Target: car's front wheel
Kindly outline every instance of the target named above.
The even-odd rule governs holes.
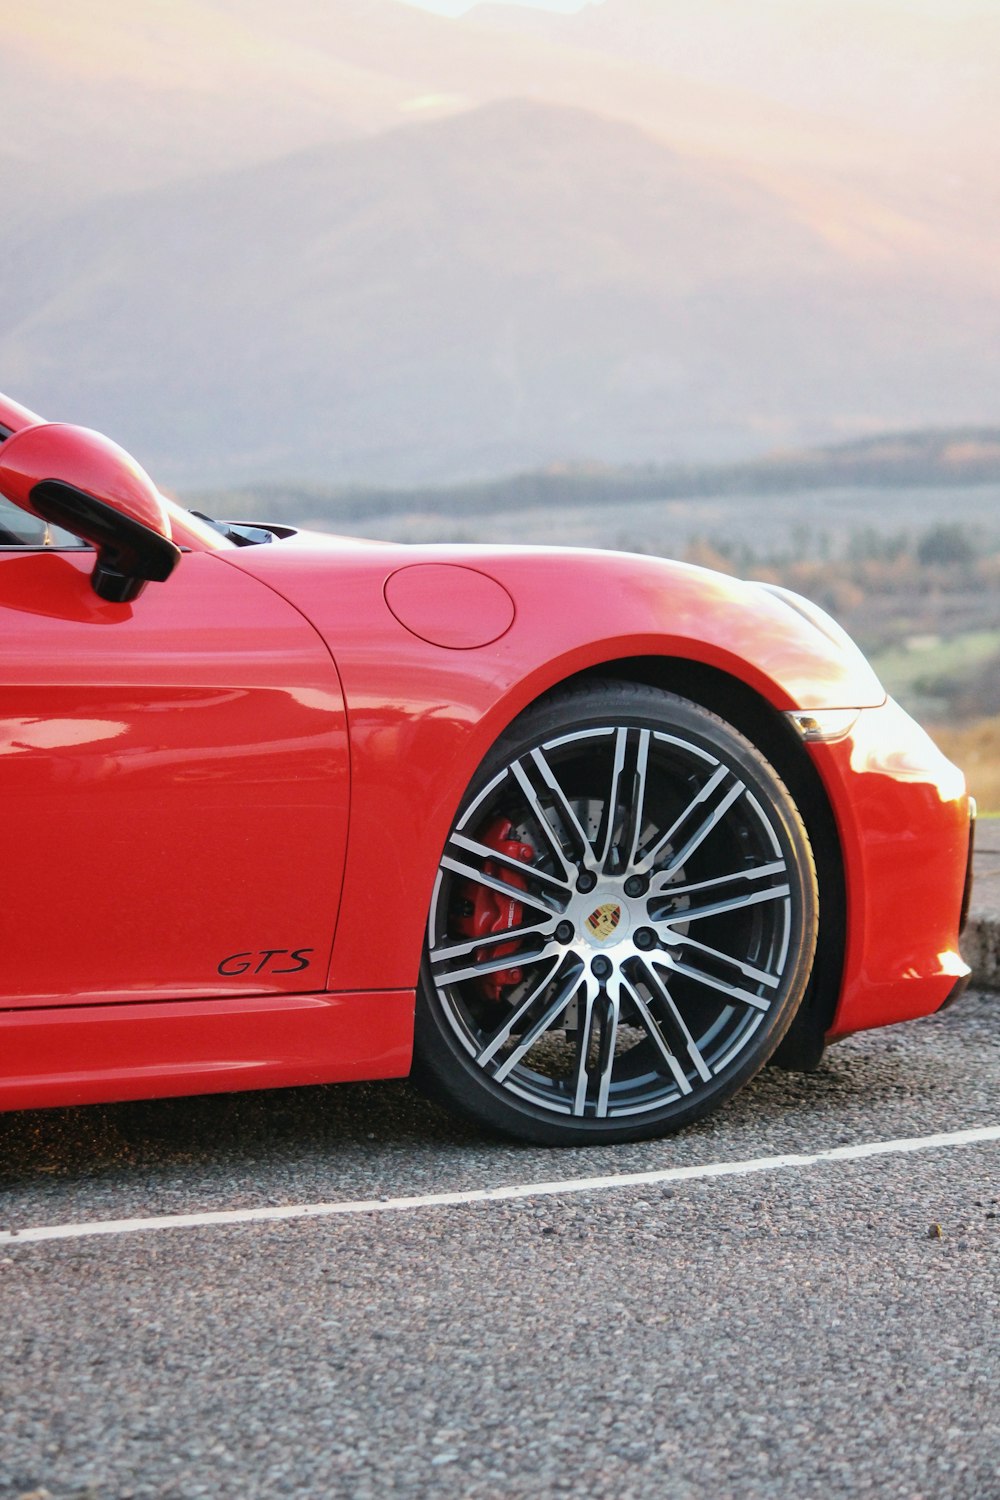
[[[510,1134],[548,1144],[606,1142],[661,1134],[693,1120],[729,1097],[767,1061],[790,1023],[809,979],[819,922],[815,872],[806,829],[786,788],[764,757],[729,724],[691,701],[642,685],[600,682],[559,694],[524,714],[494,748],[469,791],[443,853],[433,894],[417,1014],[416,1073],[451,1104]]]

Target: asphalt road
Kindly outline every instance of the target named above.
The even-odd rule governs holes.
[[[0,1497],[45,1493],[57,1500],[411,1496],[792,1497],[878,1496],[880,1500],[999,1500],[1000,1278],[997,1265],[1000,1147],[995,1141],[661,1184],[616,1184],[599,1191],[334,1217],[0,1244]],[[0,1116],[0,1230],[346,1199],[363,1200],[726,1162],[951,1132],[1000,1123],[1000,997],[970,996],[945,1016],[841,1043],[811,1078],[770,1070],[713,1121],[669,1140],[624,1147],[556,1152],[487,1140],[396,1083]]]

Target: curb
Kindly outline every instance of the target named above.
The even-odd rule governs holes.
[[[961,943],[962,955],[972,968],[971,986],[975,988],[1000,989],[1000,915],[993,913],[974,910],[970,915]]]
[[[961,941],[962,955],[972,968],[971,986],[1000,991],[1000,817],[980,818],[976,824],[972,901],[968,922]]]

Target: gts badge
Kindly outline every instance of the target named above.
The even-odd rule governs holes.
[[[303,948],[295,950],[261,950],[254,952],[240,952],[223,959],[217,967],[217,972],[224,977],[233,977],[247,973],[275,975],[295,973],[308,968],[314,948]]]

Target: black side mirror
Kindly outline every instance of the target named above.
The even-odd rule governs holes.
[[[128,603],[137,597],[147,581],[166,581],[180,559],[180,549],[171,541],[140,521],[124,514],[105,502],[61,480],[47,480],[35,485],[30,492],[31,506],[43,519],[80,537],[95,547],[98,556],[91,576],[92,586],[99,597],[111,602]]]

